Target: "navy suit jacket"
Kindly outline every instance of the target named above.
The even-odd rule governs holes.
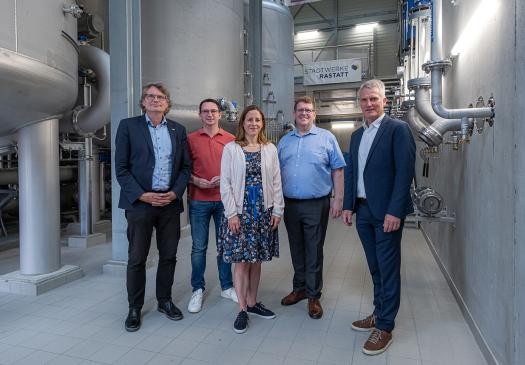
[[[130,210],[144,210],[157,208],[138,200],[143,193],[152,191],[152,179],[155,163],[153,145],[145,116],[140,116],[121,120],[116,134],[115,145],[115,171],[117,180],[121,187],[119,203],[119,208]],[[191,169],[191,162],[188,150],[186,132],[185,127],[174,121],[167,119],[167,125],[172,145],[172,168],[170,186],[170,190],[175,192],[177,198],[169,205],[179,212],[183,212],[182,198],[190,177]]]
[[[363,175],[367,202],[373,217],[382,221],[387,213],[401,219],[414,211],[410,193],[410,187],[414,177],[415,163],[415,143],[411,132],[407,123],[389,117],[385,115],[374,139],[367,159]],[[358,150],[364,130],[362,126],[352,134],[349,151],[349,162],[345,170],[345,188],[343,209],[355,211],[356,206],[358,170]]]

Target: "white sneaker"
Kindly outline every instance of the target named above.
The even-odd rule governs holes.
[[[188,305],[188,311],[191,313],[196,313],[200,312],[202,308],[203,296],[203,291],[202,289],[198,289],[192,293],[192,295]]]
[[[238,303],[238,298],[235,290],[233,286],[232,288],[231,288],[224,290],[221,291],[221,297],[228,299],[230,299],[236,303]]]

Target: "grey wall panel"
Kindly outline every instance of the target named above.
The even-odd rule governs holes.
[[[397,0],[337,0],[325,0],[311,4],[316,10],[307,5],[303,6],[301,10],[295,18],[298,30],[305,28],[311,29],[311,23],[317,23],[320,29],[329,27],[334,24],[322,20],[318,13],[319,13],[325,18],[330,21],[335,17],[336,11],[339,13],[339,26],[343,26],[367,22],[391,19],[393,14],[397,13]],[[295,15],[300,6],[296,6],[291,9]]]
[[[516,327],[514,333],[515,339],[514,343],[515,351],[514,363],[516,364],[525,362],[525,226],[524,222],[525,212],[525,158],[525,144],[523,141],[525,134],[525,125],[522,121],[525,111],[525,107],[520,100],[516,100],[513,119],[514,121],[514,136],[513,145],[514,151],[514,164],[513,169],[516,175],[514,210],[515,223],[514,223],[516,259],[516,267],[515,274],[516,282],[515,315],[514,315]],[[525,2],[521,1],[516,1],[516,10],[516,60],[525,60]],[[525,68],[521,62],[521,67],[516,67],[515,78],[517,81],[515,94],[518,99],[522,99],[525,94]]]
[[[375,30],[375,43],[374,52],[375,70],[376,76],[386,78],[395,77],[396,73],[396,68],[399,64],[398,60],[399,40],[398,23],[391,23],[389,24],[380,24]]]
[[[362,15],[370,14],[372,8],[374,13],[384,13],[387,11],[392,11],[397,12],[397,8],[398,0],[362,0],[342,1],[340,0],[339,3],[340,8],[340,12],[343,17],[349,17],[357,15]]]
[[[371,57],[372,75],[377,75],[383,77],[394,77],[398,60],[397,51],[399,40],[399,35],[397,21],[397,0],[362,0],[344,1],[326,0],[312,3],[313,8],[305,4],[297,14],[299,7],[294,7],[292,12],[297,13],[295,18],[296,32],[306,29],[319,29],[319,35],[313,39],[304,40],[299,36],[295,36],[296,64],[318,61],[359,57],[363,60],[364,70],[368,74],[368,58]],[[357,31],[354,25],[368,22],[380,22],[379,26],[373,31]],[[336,33],[333,28],[335,24],[335,13],[339,16],[336,26],[340,28]],[[345,47],[317,49],[311,49],[336,45],[343,45]]]
[[[7,0],[2,2],[2,10],[0,13],[0,48],[5,48],[15,52],[16,39],[15,32],[16,17],[15,16],[15,0]]]
[[[465,107],[481,95],[486,99],[493,94],[497,102],[497,113],[494,128],[487,127],[483,135],[474,135],[470,144],[463,146],[462,151],[453,151],[445,144],[440,160],[431,160],[430,178],[420,182],[432,186],[443,195],[450,210],[455,211],[457,220],[455,227],[445,224],[423,224],[423,228],[431,238],[439,257],[479,331],[490,349],[486,354],[501,364],[524,364],[525,358],[516,358],[515,332],[523,331],[523,322],[517,322],[525,307],[522,299],[516,297],[517,289],[523,285],[523,242],[524,215],[516,214],[520,209],[523,213],[523,197],[518,194],[525,184],[522,158],[524,154],[523,147],[517,147],[525,137],[525,131],[520,120],[523,108],[520,95],[515,92],[519,85],[523,85],[522,62],[516,62],[516,34],[520,34],[515,21],[515,0],[501,6],[493,11],[491,20],[471,34],[469,45],[454,62],[453,67],[446,75],[444,85],[444,102],[447,107],[454,108]],[[453,7],[449,1],[443,1],[443,54],[447,56],[464,27],[479,4],[478,0],[463,0],[460,6]],[[523,55],[523,42],[521,42],[519,51]],[[517,80],[517,71],[521,77],[521,84]],[[521,279],[516,276],[517,272],[522,274]]]

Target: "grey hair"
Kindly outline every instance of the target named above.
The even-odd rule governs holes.
[[[378,89],[379,93],[381,97],[385,97],[385,87],[384,83],[380,80],[376,79],[370,79],[372,80],[368,80],[361,85],[359,89],[358,94],[360,96],[362,90],[366,88],[367,89]]]

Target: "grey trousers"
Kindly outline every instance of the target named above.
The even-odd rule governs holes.
[[[308,298],[320,298],[323,282],[322,283],[323,261],[323,247],[328,223],[330,204],[329,196],[311,199],[295,199],[285,198],[285,205],[284,220],[288,235],[291,256],[294,269],[293,286],[294,292],[305,290]]]

